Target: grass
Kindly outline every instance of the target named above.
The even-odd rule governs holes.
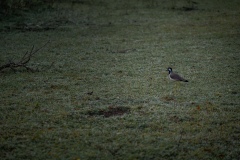
[[[239,45],[240,5],[238,1],[198,1],[197,8],[191,11],[184,11],[182,7],[189,7],[186,1],[170,2],[160,1],[114,2],[106,1],[87,2],[82,4],[57,4],[55,10],[48,10],[25,13],[24,17],[14,17],[0,22],[1,35],[0,48],[0,64],[2,65],[10,59],[19,59],[33,44],[37,47],[50,40],[50,44],[42,50],[30,61],[29,66],[41,71],[32,73],[20,68],[17,72],[5,70],[0,73],[0,120],[0,158],[5,159],[135,159],[239,159],[240,150],[239,101],[240,78],[239,67],[240,62]],[[44,27],[37,31],[27,31],[23,28],[15,28],[17,21],[21,21],[34,27],[45,22],[57,23],[60,27],[46,31]],[[176,84],[168,80],[166,68],[170,66],[190,81],[187,83]]]

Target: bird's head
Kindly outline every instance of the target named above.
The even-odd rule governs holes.
[[[168,66],[167,71],[169,71],[169,73],[172,72],[172,68],[170,66],[169,68]]]

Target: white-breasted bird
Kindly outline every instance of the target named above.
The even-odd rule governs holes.
[[[168,67],[167,70],[169,73],[169,77],[171,80],[178,81],[187,82],[189,81],[183,78],[179,75],[178,74],[173,72],[171,67]]]

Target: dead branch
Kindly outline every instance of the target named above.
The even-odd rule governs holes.
[[[16,71],[15,67],[16,68],[22,67],[32,72],[35,70],[27,66],[28,63],[35,54],[40,50],[46,46],[49,42],[49,41],[47,42],[42,46],[35,50],[34,49],[34,44],[31,49],[31,50],[26,52],[23,56],[18,62],[15,62],[11,60],[10,59],[8,63],[1,66],[0,67],[0,71],[1,71],[7,68],[11,68],[12,70]]]

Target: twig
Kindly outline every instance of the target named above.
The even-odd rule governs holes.
[[[177,146],[179,149],[180,142],[182,139],[182,134],[181,132],[180,137],[178,141],[178,146]]]
[[[30,61],[34,54],[35,54],[49,43],[51,41],[49,41],[47,42],[42,46],[35,50],[34,49],[34,44],[32,47],[29,53],[29,51],[28,51],[24,54],[22,58],[17,62],[13,62],[12,60],[8,61],[10,62],[1,66],[0,67],[0,71],[6,69],[6,68],[10,68],[15,71],[16,71],[15,68],[24,67],[26,69],[31,71],[32,72],[35,70],[27,66],[27,63]]]
[[[184,133],[183,128],[180,132],[180,137],[177,144],[177,150],[179,150],[179,147]]]

